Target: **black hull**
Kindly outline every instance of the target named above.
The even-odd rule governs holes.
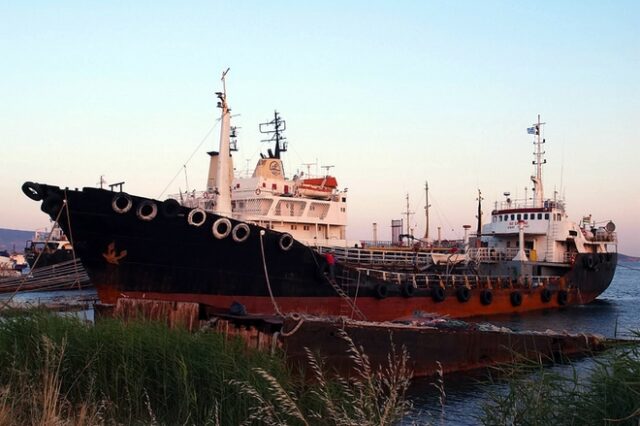
[[[37,190],[34,199],[42,198],[42,210],[55,220],[60,213],[59,224],[69,237],[104,302],[113,303],[120,296],[157,298],[192,301],[212,306],[217,309],[228,309],[230,303],[237,300],[265,313],[272,313],[279,302],[289,310],[300,310],[318,313],[345,313],[339,306],[344,302],[326,277],[324,257],[311,248],[294,240],[282,242],[284,234],[250,224],[248,236],[241,242],[230,233],[222,238],[215,237],[212,227],[222,217],[208,212],[200,227],[189,223],[190,209],[153,200],[100,189],[64,190],[54,186],[33,184]],[[370,319],[393,319],[408,315],[417,310],[443,313],[454,316],[467,316],[540,309],[539,295],[530,289],[523,300],[531,302],[528,306],[514,306],[508,302],[510,293],[505,291],[506,299],[497,293],[493,306],[479,308],[475,300],[463,305],[435,300],[432,289],[419,287],[410,295],[405,294],[401,286],[371,278],[362,279],[355,269],[338,265],[337,273],[347,294],[358,297],[358,305]],[[616,254],[609,254],[607,261],[596,266],[583,255],[577,259],[575,265],[550,285],[554,291],[578,289],[576,298],[571,292],[568,303],[587,303],[607,288],[615,270]],[[114,204],[116,198],[127,196],[131,202],[128,209]],[[232,229],[245,222],[230,219]],[[380,295],[380,285],[387,286],[387,294]],[[446,289],[445,296],[453,295],[456,288]]]

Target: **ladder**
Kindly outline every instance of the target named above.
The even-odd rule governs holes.
[[[327,276],[326,279],[331,285],[339,296],[347,303],[347,305],[351,310],[351,316],[355,313],[363,320],[367,319],[363,312],[357,307],[353,300],[349,297],[335,280]]]

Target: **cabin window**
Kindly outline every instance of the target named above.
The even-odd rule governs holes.
[[[266,188],[266,184],[264,181],[262,184],[263,189],[264,188]]]
[[[293,230],[297,230],[297,225],[291,225],[291,229]]]
[[[549,218],[549,213],[545,213],[545,220],[548,220]]]
[[[346,210],[346,208],[341,208],[341,212],[345,212]]]
[[[508,215],[504,215],[504,221],[508,221]]]
[[[286,185],[284,187],[284,193],[287,194],[289,193],[289,187],[290,186]]]
[[[517,216],[516,217],[519,222],[521,219],[521,214],[517,214]]]
[[[511,214],[510,219],[513,221],[515,219],[515,215],[513,214]]]
[[[272,184],[272,190],[277,190],[277,184]]]
[[[308,225],[304,225],[303,227],[303,231],[304,230],[308,231],[310,228]]]
[[[499,221],[500,221],[504,220],[503,219],[501,215],[499,217],[498,215]]]
[[[342,202],[346,202],[346,197],[342,197]]]
[[[540,220],[542,219],[542,213],[538,213],[537,215],[537,219]]]
[[[524,220],[528,220],[528,215],[529,214],[525,213],[523,218]]]

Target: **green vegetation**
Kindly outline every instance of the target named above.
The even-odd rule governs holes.
[[[490,401],[485,405],[481,420],[484,425],[504,425],[508,424],[527,425],[638,425],[640,421],[640,351],[638,346],[615,349],[593,359],[593,364],[580,370],[573,368],[568,375],[566,370],[551,369],[542,365],[533,366],[524,364],[500,372],[507,386],[507,391],[493,394]]]
[[[193,333],[150,322],[101,321],[94,325],[40,311],[5,313],[0,321],[0,425],[33,424],[83,425],[87,424],[180,424],[191,425],[281,424],[388,425],[400,418],[409,407],[403,396],[412,373],[406,369],[406,353],[390,359],[390,366],[381,372],[373,372],[365,356],[352,345],[352,355],[360,371],[353,379],[327,378],[319,360],[310,354],[311,374],[316,380],[310,382],[286,370],[282,354],[271,355],[248,349],[239,340],[225,340],[221,335],[208,331]]]

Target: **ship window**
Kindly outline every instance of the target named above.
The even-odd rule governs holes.
[[[307,230],[307,231],[311,228],[307,225],[305,225],[304,227],[303,225],[303,230]]]
[[[266,184],[264,181],[262,184],[263,189],[264,188],[266,188]]]
[[[345,212],[347,210],[345,208],[341,208],[341,212]]]
[[[297,230],[297,226],[295,225],[291,225],[291,229],[293,230]]]
[[[277,184],[272,184],[272,190],[277,190]]]
[[[284,193],[287,194],[289,193],[289,187],[288,185],[284,185]]]
[[[545,220],[548,220],[549,218],[549,213],[545,213]]]
[[[513,214],[511,214],[511,218],[510,216],[511,220],[513,220],[515,219],[515,215]]]
[[[537,218],[539,220],[543,219],[542,218],[542,213],[538,213]]]
[[[519,222],[521,219],[521,214],[517,214],[517,216],[516,217]]]
[[[525,213],[523,218],[524,220],[528,220],[528,214]]]
[[[342,202],[346,202],[346,197],[342,197]]]
[[[504,215],[504,221],[508,221],[508,215]]]

